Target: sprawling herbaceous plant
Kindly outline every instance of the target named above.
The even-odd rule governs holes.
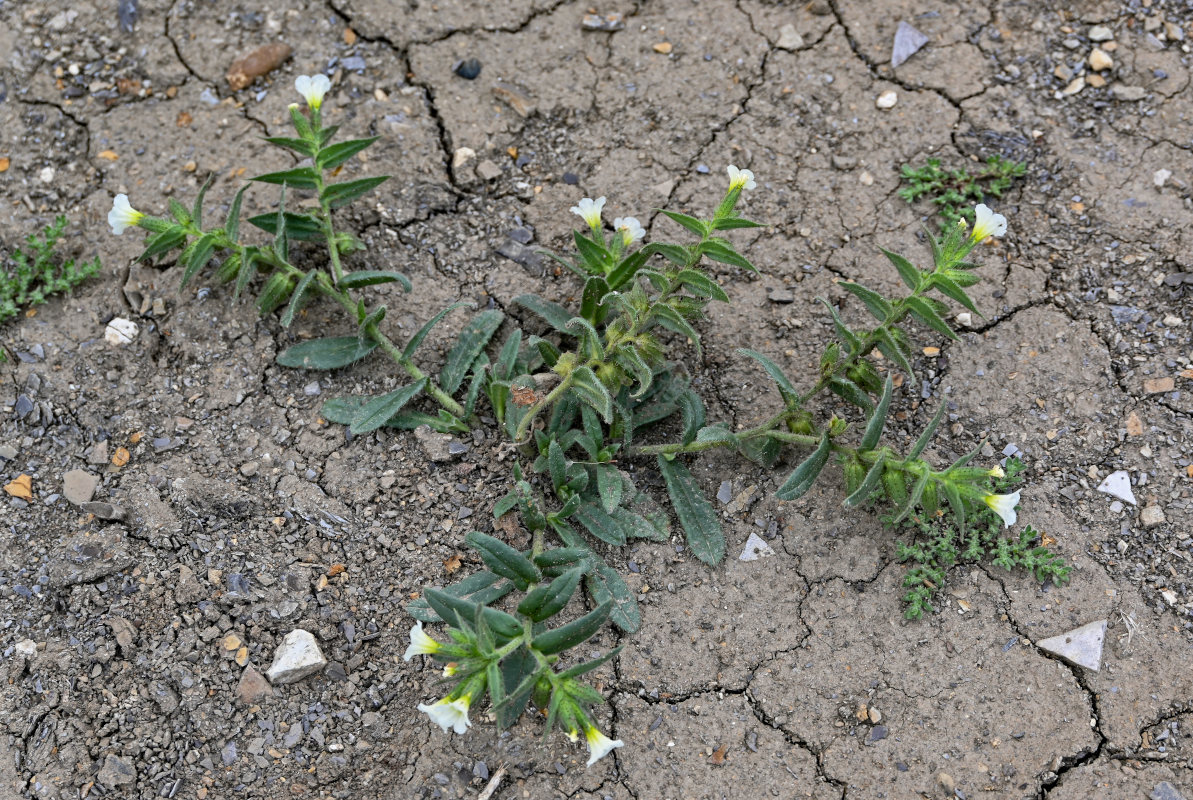
[[[407,608],[416,621],[405,658],[428,657],[443,663],[448,692],[418,708],[445,731],[467,732],[476,706],[485,703],[501,727],[511,726],[531,704],[546,714],[546,728],[587,740],[591,763],[623,744],[600,732],[593,711],[604,699],[584,678],[616,655],[619,647],[579,664],[575,651],[608,624],[632,634],[642,622],[634,594],[606,558],[632,539],[669,540],[672,515],[636,484],[626,466],[654,463],[691,554],[710,565],[723,560],[726,545],[717,514],[688,469],[689,455],[724,447],[770,469],[795,452],[797,467],[779,480],[778,498],[791,501],[805,494],[830,462],[842,468],[848,489],[845,506],[883,505],[892,524],[917,526],[899,556],[910,563],[908,614],[923,614],[952,562],[991,555],[1004,567],[1025,566],[1059,580],[1067,573],[1030,538],[1004,539],[997,523],[1014,524],[1019,493],[1009,491],[1018,470],[970,466],[977,450],[940,470],[921,458],[943,415],[943,406],[907,453],[882,444],[883,429],[894,400],[893,370],[913,375],[908,320],[955,340],[941,296],[977,313],[965,289],[978,281],[968,256],[986,237],[1004,235],[1007,220],[979,204],[973,228],[950,224],[941,236],[928,235],[934,266],[922,270],[900,255],[883,250],[909,291],[893,301],[857,283],[841,283],[877,321],[867,330],[850,329],[836,308],[822,300],[840,341],[827,345],[814,375],[791,378],[761,352],[739,350],[770,376],[782,401],[781,410],[755,426],[737,431],[707,420],[703,402],[672,353],[701,351],[698,326],[712,303],[730,299],[706,267],[710,261],[749,273],[756,270],[724,234],[761,225],[738,214],[744,193],[756,189],[755,175],[730,164],[728,188],[708,218],[661,210],[690,235],[686,242],[649,241],[637,217],[617,217],[608,231],[602,218],[606,198],[583,198],[571,209],[582,221],[572,257],[553,256],[583,284],[577,309],[533,295],[514,298],[533,324],[520,329],[499,310],[483,310],[467,320],[436,377],[421,370],[414,357],[430,330],[465,303],[440,310],[402,345],[384,332],[385,305],[372,305],[360,290],[383,282],[412,286],[399,271],[349,269],[363,242],[334,227],[334,211],[383,183],[385,176],[334,181],[339,168],[376,139],[333,142],[337,127],[323,125],[322,106],[330,85],[322,75],[296,81],[307,108],[290,107],[296,136],[267,139],[302,158],[297,167],[252,179],[281,186],[277,210],[247,220],[259,233],[251,244],[239,226],[244,188],[237,193],[221,226],[204,225],[202,190],[191,209],[170,200],[170,218],[148,217],[118,195],[109,219],[116,234],[133,225],[150,231],[142,259],[177,251],[185,285],[211,264],[218,279],[234,283],[234,298],[257,286],[257,307],[289,327],[304,304],[321,296],[342,307],[357,333],[297,343],[277,356],[283,366],[319,370],[343,368],[380,350],[408,376],[410,382],[381,396],[331,398],[322,416],[358,434],[388,428],[468,432],[481,422],[480,404],[512,443],[511,489],[493,508],[496,519],[513,513],[532,538],[526,551],[476,530],[465,538],[485,567],[448,588],[429,588]],[[290,247],[296,240],[322,243],[328,257],[305,271],[294,265]],[[287,210],[287,194],[314,196],[302,211]],[[659,441],[658,424],[672,419],[677,441]],[[446,625],[446,640],[435,639],[423,624]],[[579,614],[581,586],[591,602]],[[827,399],[841,414],[814,406]]]

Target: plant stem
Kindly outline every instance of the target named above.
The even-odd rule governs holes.
[[[531,405],[519,424],[514,437],[515,442],[522,442],[526,436],[535,419],[543,408],[556,401],[566,390],[570,388],[575,379],[570,373],[547,395],[537,400]]]

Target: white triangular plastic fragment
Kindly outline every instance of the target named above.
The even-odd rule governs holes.
[[[1095,672],[1099,670],[1107,624],[1107,620],[1102,619],[1088,624],[1063,634],[1037,642],[1039,648],[1060,658],[1075,666],[1084,667]]]
[[[747,540],[743,551],[739,558],[742,561],[752,561],[764,557],[769,557],[775,555],[774,550],[762,539],[755,533],[751,533]]]
[[[929,41],[930,38],[905,21],[900,21],[895,34],[891,60],[891,67],[896,68],[906,61]]]
[[[1132,490],[1129,473],[1123,469],[1110,474],[1097,488],[1100,492],[1109,494],[1133,505],[1138,505]]]

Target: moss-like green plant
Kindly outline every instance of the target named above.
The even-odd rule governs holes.
[[[68,222],[67,217],[59,215],[53,223],[45,227],[41,236],[31,235],[26,238],[26,249],[17,248],[11,255],[11,266],[6,263],[0,275],[0,323],[17,316],[21,309],[45,303],[52,296],[67,293],[100,271],[101,264],[98,258],[78,264],[74,259],[63,259],[55,252]]]
[[[934,205],[945,225],[955,224],[960,219],[974,222],[973,205],[989,198],[1000,198],[1016,179],[1025,175],[1026,164],[1009,160],[995,154],[972,173],[964,168],[944,169],[939,159],[928,159],[923,166],[903,165],[901,170],[902,180],[909,185],[899,190],[899,196],[911,204],[925,197]]]

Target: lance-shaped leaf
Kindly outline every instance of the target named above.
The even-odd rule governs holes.
[[[293,188],[310,190],[317,188],[318,174],[314,167],[306,166],[283,171],[274,172],[256,176],[249,180],[278,185],[287,185]]]
[[[902,346],[892,335],[888,328],[880,328],[877,346],[881,353],[893,362],[909,376],[914,376],[914,371],[908,357]]]
[[[325,170],[333,169],[346,161],[378,140],[379,136],[363,139],[349,140],[322,148],[316,156],[316,167]]]
[[[573,666],[559,673],[558,675],[560,679],[567,679],[574,678],[592,671],[598,668],[619,654],[625,645],[619,645],[598,658]],[[629,630],[630,634],[635,631]]]
[[[580,314],[584,319],[599,320],[600,316],[600,307],[602,298],[609,293],[609,285],[602,276],[591,276],[586,280],[582,295]]]
[[[291,296],[289,304],[281,319],[282,326],[288,328],[292,323],[297,313],[301,308],[304,302],[305,296],[312,287],[319,273],[318,268],[313,268],[304,275],[295,288]]]
[[[582,525],[596,538],[610,545],[619,546],[625,545],[627,540],[626,532],[620,523],[612,517],[597,503],[583,503],[575,512],[574,519]]]
[[[700,252],[715,261],[732,265],[757,273],[757,269],[746,259],[735,251],[727,241],[719,239],[711,239],[701,244],[699,248]]]
[[[529,592],[517,608],[518,612],[536,622],[541,622],[553,616],[563,609],[570,600],[585,570],[578,568],[572,568],[553,580],[549,585],[537,587]]]
[[[291,347],[279,354],[276,360],[280,365],[293,368],[324,370],[336,369],[347,366],[369,354],[378,344],[372,340],[363,341],[354,335],[344,337],[332,337],[302,342]]]
[[[657,242],[652,242],[644,247],[640,252],[648,256],[656,254],[663,255],[666,259],[679,266],[686,267],[690,259],[689,251],[683,246]]]
[[[607,283],[611,290],[616,290],[632,279],[647,261],[648,255],[644,250],[639,250],[625,257],[607,276]]]
[[[623,497],[624,483],[620,472],[614,464],[599,464],[595,467],[598,494],[603,509],[609,514],[613,514],[620,504]]]
[[[893,311],[891,304],[878,293],[857,283],[841,281],[838,285],[845,290],[858,297],[874,317],[880,322],[884,322],[891,318]]]
[[[574,240],[584,265],[590,273],[595,272],[599,274],[604,274],[605,268],[609,261],[609,254],[603,245],[589,238],[578,231],[574,231]]]
[[[236,242],[238,238],[241,208],[244,194],[248,187],[248,184],[239,189],[230,205],[228,213],[225,222],[224,228],[229,240]]]
[[[260,254],[256,248],[249,248],[241,247],[240,267],[236,277],[236,281],[233,293],[233,299],[237,300],[244,292],[257,272],[257,262]]]
[[[789,409],[793,409],[799,406],[799,394],[791,382],[779,367],[771,359],[759,352],[745,348],[738,348],[737,352],[757,361],[775,382],[785,405]]]
[[[375,188],[388,179],[390,176],[375,176],[335,184],[325,187],[321,196],[321,200],[333,209],[341,207]]]
[[[606,424],[611,424],[613,420],[613,407],[612,398],[607,389],[588,366],[581,366],[572,371],[572,391],[582,401],[596,410]]]
[[[681,437],[684,444],[689,444],[696,439],[698,431],[704,427],[706,419],[706,412],[704,404],[698,394],[689,388],[685,388],[676,398],[676,402],[681,412],[683,429]]]
[[[933,418],[918,438],[908,454],[908,460],[919,458],[938,428],[946,409],[946,403],[942,402]]]
[[[933,284],[939,291],[962,305],[968,310],[981,316],[975,305],[962,288],[957,285],[953,280],[940,273],[935,273],[932,277]]]
[[[447,314],[456,309],[463,307],[474,307],[474,304],[464,301],[459,301],[441,310],[423,325],[409,341],[403,351],[404,358],[410,358],[436,324],[440,322]]]
[[[873,408],[873,404],[868,394],[859,386],[850,379],[840,376],[834,376],[829,379],[828,389],[864,411],[869,411]]]
[[[885,256],[888,258],[895,267],[904,283],[913,291],[917,291],[920,287],[922,279],[920,271],[904,257],[891,251],[880,248]]]
[[[543,655],[551,655],[570,649],[586,641],[598,632],[610,615],[612,608],[612,602],[605,602],[584,616],[567,624],[540,634],[532,640],[532,646]]]
[[[732,216],[723,216],[716,218],[713,222],[713,230],[726,230],[747,228],[766,227],[764,224],[740,217]]]
[[[816,298],[824,305],[829,312],[833,321],[834,327],[840,339],[852,349],[858,345],[860,339],[842,320],[836,308],[829,303],[828,300],[822,297]]]
[[[284,137],[266,137],[265,141],[280,147],[286,148],[294,151],[305,157],[310,157],[314,154],[315,150],[314,144],[302,138]]]
[[[181,281],[181,287],[185,287],[209,262],[215,250],[216,238],[214,233],[207,233],[197,239],[186,261],[186,268]]]
[[[619,573],[598,557],[594,557],[594,569],[585,577],[585,583],[591,597],[598,605],[611,604],[609,620],[627,634],[637,632],[641,624],[641,614],[636,598]]]
[[[488,568],[493,572],[511,580],[521,587],[531,583],[536,583],[542,579],[541,573],[529,559],[517,550],[499,539],[473,530],[465,538],[466,543],[477,551]]]
[[[670,460],[660,455],[658,459],[658,465],[667,486],[670,499],[685,533],[689,548],[698,559],[710,565],[718,564],[724,556],[725,540],[715,511],[704,496],[687,467],[678,459]]]
[[[426,377],[414,383],[368,401],[354,416],[349,429],[355,435],[363,434],[378,429],[390,421],[405,405],[425,388]]]
[[[401,273],[394,271],[367,270],[347,273],[339,280],[339,287],[346,289],[351,289],[393,282],[399,283],[406,292],[410,292],[413,287],[408,277]]]
[[[504,319],[503,313],[495,308],[478,313],[461,332],[448,355],[440,375],[440,386],[449,394],[453,393],[459,388],[471,365],[490,340]]]
[[[891,525],[896,525],[912,513],[920,502],[921,498],[930,479],[928,470],[925,469],[919,476],[909,492],[907,497],[898,514],[892,521]]]
[[[287,301],[293,288],[293,278],[285,272],[277,271],[272,274],[266,282],[259,295],[256,305],[262,315],[270,313]]]
[[[653,306],[650,316],[662,326],[689,339],[695,348],[698,355],[703,354],[699,335],[691,325],[680,313],[670,306],[661,303]]]
[[[709,223],[694,217],[673,211],[662,210],[662,213],[688,230],[698,235],[703,236],[707,235],[711,230]]]
[[[537,660],[524,646],[519,648],[501,662],[500,669],[503,688],[513,687],[501,701],[494,699],[493,710],[498,726],[503,730],[512,726],[522,714],[532,695],[539,668]]]
[[[424,595],[427,602],[439,617],[453,627],[462,628],[472,628],[477,615],[478,604],[437,589],[427,589]],[[522,635],[522,626],[516,617],[503,611],[489,607],[485,607],[480,610],[485,623],[502,644]]]
[[[284,215],[286,233],[291,239],[304,240],[311,240],[321,237],[324,233],[322,223],[308,214],[291,212],[286,211]],[[254,226],[272,235],[277,235],[277,213],[268,213],[249,218],[248,222]]]
[[[654,378],[654,372],[635,348],[622,346],[617,348],[612,355],[612,360],[632,376],[638,385],[637,389],[630,394],[632,398],[640,398],[650,387]]]
[[[889,374],[885,381],[882,394],[874,411],[871,416],[859,445],[859,450],[865,451],[872,450],[878,445],[892,398],[893,392],[893,380]]]
[[[941,317],[928,301],[919,297],[909,297],[906,301],[907,306],[914,317],[927,326],[953,340],[958,340],[959,338],[949,325]]]
[[[213,174],[203,185],[199,191],[194,202],[191,214],[196,228],[202,229],[202,212],[204,199],[207,192],[214,181],[215,177]]]
[[[674,278],[686,287],[696,296],[718,300],[722,302],[729,302],[729,298],[721,286],[706,275],[695,270],[687,269],[680,271]]]
[[[567,329],[568,322],[573,316],[567,309],[560,305],[531,294],[525,294],[514,298],[513,303],[523,306],[545,321],[554,329],[563,333],[570,333]]]
[[[878,487],[883,475],[885,467],[885,458],[879,457],[867,472],[862,482],[855,491],[845,499],[844,504],[846,508],[856,508],[866,501]]]
[[[487,570],[475,573],[459,582],[448,587],[442,591],[460,598],[473,604],[487,605],[505,596],[514,589],[513,583]],[[431,623],[444,621],[431,607],[423,597],[408,603],[405,609],[416,619]]]
[[[567,461],[558,440],[552,439],[548,447],[547,459],[548,471],[554,489],[558,492],[567,482]]]
[[[580,354],[583,360],[598,361],[603,361],[605,356],[601,337],[592,325],[587,320],[580,317],[572,317],[566,327],[568,333],[578,339],[580,343]]]
[[[800,464],[796,468],[784,483],[776,492],[776,497],[782,500],[792,500],[803,496],[813,485],[827,462],[831,449],[830,440],[827,431],[822,436],[817,448]]]

